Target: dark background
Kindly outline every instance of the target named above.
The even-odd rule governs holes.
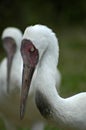
[[[39,23],[48,25],[52,27],[58,26],[62,27],[67,26],[75,26],[73,25],[82,26],[86,26],[86,0],[69,0],[71,1],[65,0],[66,1],[62,0],[57,1],[53,0],[35,0],[37,1],[31,0],[0,0],[0,33],[5,27],[10,26],[16,26],[24,30],[26,26],[33,24]]]
[[[47,25],[48,26],[52,28],[58,35],[59,36],[63,30],[67,30],[70,27],[74,29],[77,27],[81,28],[80,27],[85,30],[86,30],[86,0],[69,0],[71,1],[65,0],[46,0],[35,0],[37,1],[31,0],[0,0],[0,36],[1,36],[3,29],[8,26],[14,26],[20,28],[23,32],[27,26],[34,24],[38,24],[38,23]],[[3,45],[0,44],[0,46],[1,46]],[[0,50],[3,48],[1,47],[1,48]]]
[[[44,24],[53,29],[53,30],[56,34],[58,37],[59,42],[60,50],[59,64],[58,67],[61,73],[62,77],[61,85],[60,90],[60,95],[63,97],[67,97],[78,93],[84,91],[86,91],[86,0],[58,0],[31,0],[0,0],[0,36],[1,36],[3,29],[9,26],[14,26],[20,28],[24,33],[25,28],[28,26],[35,24]],[[6,56],[2,46],[2,42],[0,39],[0,61]],[[44,129],[49,130],[59,130],[56,128],[51,128],[48,126]],[[4,129],[4,125],[1,119],[0,124],[0,129]]]

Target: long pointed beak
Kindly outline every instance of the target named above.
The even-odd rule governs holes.
[[[23,67],[23,71],[22,84],[21,96],[20,109],[20,118],[23,119],[26,105],[27,98],[29,89],[30,89],[31,80],[35,69],[35,67],[28,67],[28,66],[24,64]]]
[[[32,42],[32,41],[25,39],[23,39],[21,47],[21,53],[23,60],[23,68],[22,83],[21,95],[20,104],[20,118],[23,119],[25,111],[26,104],[28,96],[28,93],[30,88],[31,82],[33,75],[34,72],[39,59],[39,53],[37,48],[36,50],[36,48]]]
[[[13,55],[8,54],[7,59],[7,91],[9,94],[9,90],[10,80],[10,76],[12,64],[13,59]]]
[[[9,37],[7,37],[3,39],[3,46],[7,54],[7,92],[9,93],[10,77],[10,75],[12,63],[14,55],[16,51],[16,46],[15,41],[11,38]]]

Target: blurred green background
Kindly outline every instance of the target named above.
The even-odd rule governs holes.
[[[60,51],[59,63],[58,67],[60,71],[62,76],[62,80],[60,90],[60,95],[63,97],[67,97],[83,91],[86,91],[86,0],[69,0],[71,1],[63,0],[56,0],[58,1],[52,0],[35,0],[37,1],[31,0],[0,0],[0,36],[1,36],[3,29],[8,26],[14,26],[20,28],[24,33],[25,28],[30,25],[37,24],[37,23],[44,24],[53,29],[57,36],[59,41]],[[0,41],[0,61],[2,60],[5,55],[5,53],[2,47],[1,40]],[[0,130],[5,130],[4,124],[2,120],[0,120]],[[46,126],[45,130],[58,130],[58,128]],[[21,127],[20,130],[22,130]]]

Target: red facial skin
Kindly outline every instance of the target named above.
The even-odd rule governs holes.
[[[21,53],[23,60],[23,68],[22,83],[21,97],[20,108],[20,118],[22,119],[24,116],[25,109],[27,97],[28,95],[28,93],[30,86],[33,74],[34,74],[34,71],[37,64],[38,63],[39,55],[38,51],[31,41],[29,40],[24,39],[22,42],[21,49]]]
[[[21,48],[21,52],[23,59],[24,63],[32,67],[33,67],[37,64],[38,60],[38,51],[30,40],[23,40],[22,43]]]

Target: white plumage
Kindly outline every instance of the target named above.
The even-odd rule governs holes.
[[[19,113],[20,99],[20,92],[22,81],[22,68],[23,64],[22,59],[20,52],[20,48],[22,36],[22,32],[15,28],[8,28],[3,32],[2,36],[2,40],[3,39],[7,37],[8,37],[12,38],[15,42],[17,47],[13,58],[11,70],[10,76],[9,93],[7,91],[7,58],[4,58],[2,62],[1,61],[0,72],[0,115],[3,120],[4,120],[5,124],[7,130],[15,130],[20,127],[26,128],[30,127],[31,129],[32,130],[43,130],[44,128],[44,124],[45,124],[42,117],[36,107],[33,98],[33,90],[30,94],[28,98],[29,100],[27,107],[25,118],[22,120],[21,121]]]
[[[21,77],[20,77],[18,75],[18,71],[20,75],[21,76],[22,71],[22,66],[21,68],[22,64],[22,60],[20,52],[20,49],[22,37],[22,32],[18,29],[14,27],[8,27],[5,29],[4,30],[2,34],[2,43],[3,41],[3,40],[7,38],[11,38],[13,39],[15,43],[16,49],[15,53],[13,57],[11,73],[10,77],[10,79],[11,77],[9,86],[10,88],[8,89],[11,89],[10,91],[14,89],[15,87],[16,89],[15,85],[16,83],[17,87],[21,86]],[[0,80],[0,85],[1,83],[0,87],[2,88],[2,91],[7,94],[6,89],[7,89],[6,85],[7,87],[7,69],[8,61],[8,57],[6,57],[6,59],[5,57],[1,63],[0,69],[1,73]],[[9,55],[11,55],[12,48],[9,48],[8,43],[7,46],[9,50]],[[1,87],[1,84],[2,85],[4,87]],[[3,45],[4,47],[4,42]],[[11,42],[10,44],[12,44]],[[18,66],[19,65],[21,66]]]
[[[81,93],[65,99],[61,97],[60,96],[57,91],[56,88],[57,78],[58,80],[57,73],[57,68],[59,53],[58,41],[55,35],[52,31],[52,30],[45,26],[41,25],[34,25],[36,26],[27,27],[24,33],[23,38],[22,47],[21,51],[23,59],[24,65],[28,66],[30,69],[33,58],[31,62],[31,57],[32,58],[26,50],[27,50],[28,46],[33,47],[34,47],[34,50],[31,54],[33,53],[34,56],[35,51],[39,52],[37,53],[38,59],[35,59],[36,61],[34,73],[33,73],[32,77],[31,86],[29,83],[30,87],[30,92],[31,90],[33,91],[34,90],[33,98],[42,116],[49,122],[53,124],[57,125],[57,127],[67,130],[86,130],[86,101],[85,103],[86,96],[86,92]],[[24,110],[24,105],[25,105],[22,97],[26,93],[23,93],[23,87],[22,90],[22,94],[21,98],[22,100],[21,105],[23,108]],[[30,59],[31,63],[30,64],[30,66],[26,59]],[[23,72],[23,80],[26,76]],[[26,47],[25,45],[27,45],[27,49]],[[21,108],[21,112],[22,114],[22,110]],[[30,100],[26,101],[29,102]],[[26,87],[28,87],[27,84]],[[30,107],[26,108],[29,109],[29,108]],[[24,87],[25,83],[23,86]],[[24,50],[23,48],[24,46]],[[39,57],[38,55],[39,53]]]

